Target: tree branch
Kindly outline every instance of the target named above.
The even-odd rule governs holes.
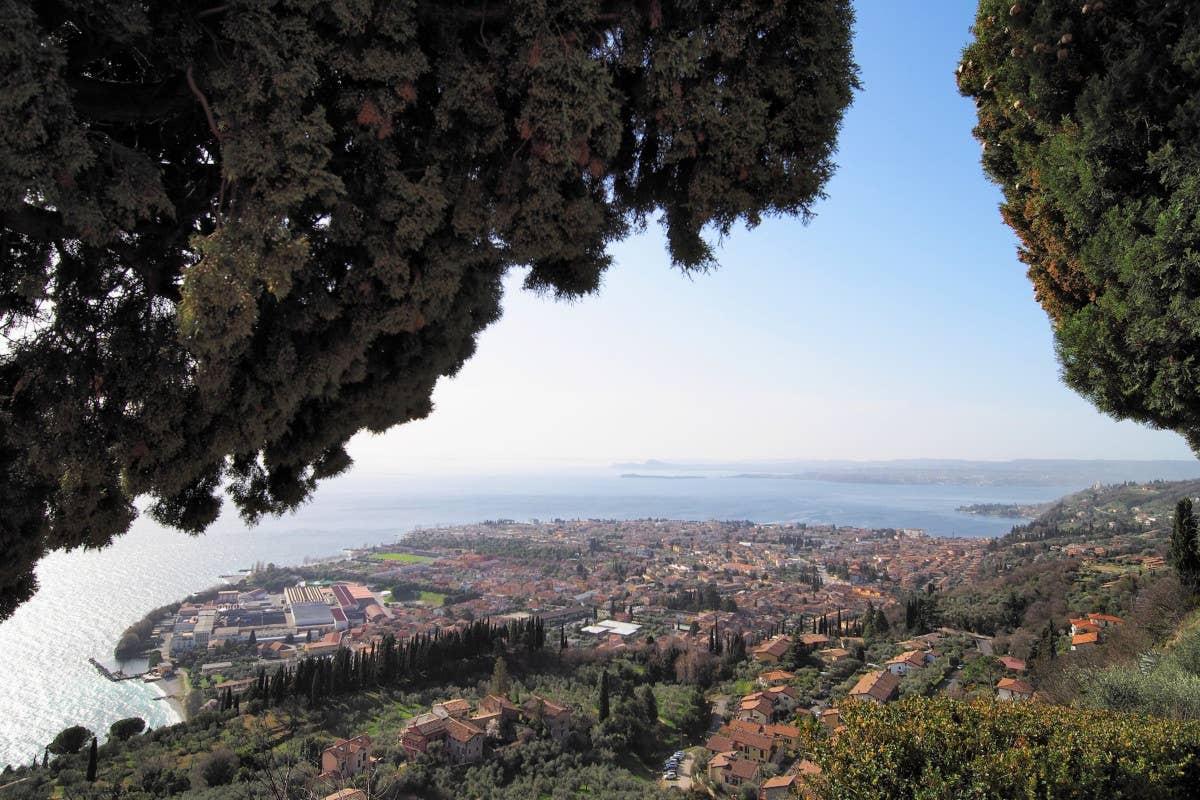
[[[189,87],[201,105],[206,116],[210,130],[218,142],[222,141],[222,137],[218,129],[215,119],[205,95],[200,89],[195,81],[193,74],[193,67],[189,65],[186,71],[186,79]]]

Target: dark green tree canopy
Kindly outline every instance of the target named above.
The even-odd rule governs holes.
[[[58,733],[53,741],[47,746],[47,750],[53,755],[61,755],[78,753],[90,739],[94,737],[93,733],[85,727],[76,725],[64,729]]]
[[[139,717],[130,717],[118,720],[111,725],[109,731],[109,738],[118,741],[125,741],[141,733],[145,730],[146,726],[145,720]]]
[[[1200,453],[1200,191],[1200,15],[1192,0],[982,0],[974,31],[976,41],[965,50],[958,77],[960,90],[976,100],[984,169],[1004,192],[1003,217],[1022,239],[1020,252],[1039,299],[1052,321],[1065,381],[1108,414],[1178,431]]]
[[[659,215],[676,265],[703,270],[714,258],[701,234],[774,214],[807,215],[830,175],[837,131],[855,85],[849,0],[349,0],[114,2],[0,0],[5,22],[0,44],[0,393],[1,618],[33,593],[33,564],[47,549],[105,545],[135,518],[134,498],[148,496],[154,518],[187,531],[201,531],[217,517],[225,489],[247,520],[297,507],[321,480],[348,468],[345,442],[360,429],[379,431],[427,415],[434,381],[456,372],[473,351],[475,335],[499,316],[501,278],[511,266],[528,266],[527,287],[568,297],[595,291],[610,260],[605,247]]]

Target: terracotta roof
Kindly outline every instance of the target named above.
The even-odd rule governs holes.
[[[786,635],[780,635],[775,637],[771,640],[754,648],[753,652],[756,654],[769,654],[777,658],[782,657],[790,647],[792,643],[791,638]]]
[[[434,708],[442,708],[449,714],[453,716],[469,714],[470,708],[469,702],[463,699],[453,699],[440,703],[434,704]]]
[[[764,733],[768,735],[790,739],[798,739],[801,733],[799,727],[783,724],[771,724],[764,727]]]
[[[348,740],[344,739],[337,739],[331,747],[326,748],[325,752],[332,751],[339,754],[345,754],[354,753],[361,749],[369,749],[371,744],[370,737],[365,733]]]
[[[730,771],[738,777],[744,780],[751,780],[759,773],[759,763],[748,759],[739,758],[732,761],[729,766]]]
[[[1098,642],[1099,635],[1098,632],[1088,632],[1086,633],[1077,634],[1072,637],[1072,645],[1089,644],[1094,644]]]
[[[706,749],[715,753],[722,753],[735,750],[735,745],[731,738],[721,735],[715,735],[710,737],[706,744]]]
[[[850,693],[852,697],[863,695],[869,696],[881,702],[886,702],[898,687],[900,682],[898,677],[887,671],[870,672],[861,677]]]
[[[1020,680],[1008,678],[1001,678],[996,686],[997,690],[1006,690],[1015,693],[1032,695],[1033,691],[1032,687],[1027,683]]]
[[[365,793],[361,790],[357,789],[342,789],[323,798],[323,800],[367,800]]]
[[[923,651],[910,650],[888,660],[886,664],[898,664],[905,663],[914,667],[924,667],[926,662]]]
[[[778,776],[768,779],[762,783],[761,789],[785,788],[789,788],[794,785],[797,779],[797,775],[786,775],[782,776]]]
[[[757,732],[751,732],[739,730],[734,732],[732,738],[735,744],[756,748],[765,752],[770,752],[774,745],[774,738]]]
[[[479,736],[483,736],[483,731],[471,724],[460,720],[456,718],[452,718],[446,721],[446,729],[449,736],[457,741],[465,743]]]

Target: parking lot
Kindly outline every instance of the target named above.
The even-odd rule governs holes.
[[[676,776],[673,780],[665,777],[667,773],[665,767],[663,774],[662,783],[666,786],[678,788],[684,791],[690,790],[692,786],[692,770],[695,763],[695,757],[693,753],[684,752],[682,758],[678,760],[677,765],[674,770]]]

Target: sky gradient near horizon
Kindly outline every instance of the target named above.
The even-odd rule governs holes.
[[[458,471],[561,463],[595,464],[639,459],[1142,458],[1191,458],[1178,435],[1110,419],[1062,385],[1050,327],[1016,256],[1016,240],[998,214],[999,192],[981,173],[972,102],[957,95],[953,73],[973,21],[974,3],[934,3],[917,14],[901,3],[858,3],[855,52],[863,83],[839,136],[838,169],[810,225],[789,217],[769,220],[754,230],[737,229],[719,248],[720,270],[688,277],[671,267],[658,225],[612,248],[616,260],[599,294],[570,305],[521,291],[519,272],[509,277],[502,320],[481,335],[478,351],[457,376],[438,385],[433,416],[376,436],[360,434],[350,448],[361,472]]]

